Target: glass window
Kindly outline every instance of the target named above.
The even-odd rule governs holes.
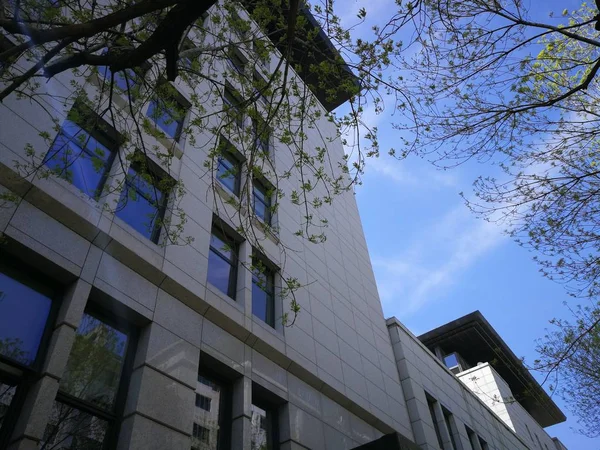
[[[265,407],[265,405],[259,406],[253,403],[252,405],[251,426],[251,450],[273,450],[275,447],[274,443],[276,442],[276,411]]]
[[[194,412],[194,419],[192,434],[192,449],[201,450],[215,450],[219,449],[219,441],[222,437],[222,432],[225,416],[222,411],[225,407],[224,385],[206,376],[199,375],[196,390],[196,395],[202,397],[210,399],[211,408],[206,409],[197,405]]]
[[[51,307],[51,299],[12,278],[0,272],[0,355],[26,366],[30,366],[35,362]]]
[[[228,62],[231,67],[238,73],[243,75],[245,71],[245,67],[246,63],[245,62],[242,58],[235,50],[231,50],[229,53],[228,58]]]
[[[236,285],[237,247],[236,242],[215,230],[214,229],[211,238],[208,266],[208,281],[222,292],[232,298],[235,298]]]
[[[446,367],[451,368],[458,366],[458,360],[455,352],[450,354],[444,357],[444,360]]]
[[[47,286],[41,286],[42,291],[35,290],[23,282],[24,277],[28,277],[28,268],[22,266],[15,260],[1,260],[2,269],[6,268],[6,272],[0,272],[0,448],[5,448],[10,438],[16,417],[15,411],[19,409],[27,389],[39,376],[38,371],[40,359],[43,355],[43,346],[48,341],[47,334],[52,325],[52,289],[48,290]],[[37,286],[34,279],[32,286]]]
[[[182,105],[176,98],[175,95],[158,96],[150,102],[147,114],[155,123],[161,129],[170,137],[177,141],[180,139],[187,108]]]
[[[44,162],[49,169],[56,175],[67,180],[89,196],[95,198],[100,195],[118,146],[113,142],[107,143],[106,136],[100,143],[101,133],[94,129],[90,130],[83,128],[71,120],[65,120],[51,147],[45,157]]]
[[[44,433],[43,442],[45,450],[71,449],[72,450],[102,450],[104,446],[104,441],[109,428],[109,422],[98,417],[59,401],[55,401],[53,407],[49,421]]]
[[[440,448],[444,448],[440,430],[438,421],[437,420],[435,412],[435,403],[437,403],[437,401],[427,396],[427,401],[431,417],[436,434],[438,442]]]
[[[254,315],[264,321],[274,328],[274,275],[272,270],[268,268],[258,260],[253,260],[252,295],[252,310]]]
[[[253,129],[255,140],[255,145],[257,150],[264,154],[265,158],[270,156],[270,140],[269,131],[267,126],[262,120],[254,119],[253,122]]]
[[[161,226],[161,222],[164,217],[168,196],[159,187],[160,181],[158,177],[148,170],[143,171],[138,166],[134,164],[129,169],[123,189],[117,210],[116,215],[153,242],[157,243],[160,236]]]
[[[455,433],[453,425],[453,418],[452,413],[445,408],[443,406],[442,409],[446,426],[450,437],[452,448],[453,450],[457,450],[457,447],[455,439]]]
[[[128,334],[92,315],[85,313],[77,330],[76,335],[59,388],[50,419],[44,434],[43,449],[86,449],[99,450],[105,447],[110,428],[117,421],[118,411],[122,410],[122,404],[117,404],[117,396],[120,390],[130,338]]]
[[[234,194],[239,195],[241,171],[240,164],[236,158],[230,153],[224,150],[223,154],[218,157],[217,170],[217,177],[221,184]]]
[[[135,87],[139,83],[138,75],[134,69],[128,68],[123,71],[118,71],[114,76],[114,87],[118,88],[119,91],[127,92]],[[108,83],[110,83],[112,72],[108,66],[100,66],[98,69],[100,74],[105,78]]]
[[[88,314],[84,314],[75,339],[60,386],[60,390],[70,395],[94,404],[102,409],[109,410],[113,409],[124,363],[128,340],[127,335],[96,318]]]
[[[242,110],[240,106],[240,100],[238,95],[234,93],[232,89],[226,86],[224,90],[223,101],[223,107],[226,112],[231,119],[235,121],[236,125],[241,128],[244,124],[244,116]]]
[[[254,211],[257,217],[259,217],[266,225],[271,225],[271,196],[269,191],[259,180],[254,180],[253,186],[254,206]]]
[[[256,73],[258,72],[254,72],[253,77],[254,92],[258,96],[258,100],[266,104],[267,103],[267,99],[264,94],[267,84],[260,74]]]
[[[206,411],[210,411],[211,407],[211,398],[198,394],[196,394],[196,406]]]
[[[16,390],[16,386],[11,383],[5,383],[0,380],[0,430],[5,419],[8,415],[8,412],[12,401],[15,395]]]
[[[488,445],[486,441],[480,437],[478,437],[480,445],[482,450],[489,450],[489,449]],[[538,437],[538,441],[539,443],[539,439]],[[540,443],[540,447],[541,449],[541,445]]]

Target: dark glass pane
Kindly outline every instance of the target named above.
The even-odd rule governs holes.
[[[117,210],[116,215],[126,222],[142,235],[154,241],[158,241],[158,236],[157,229],[162,212],[163,193],[154,187],[140,176],[137,173],[134,169],[130,169],[128,175],[127,181],[123,189]]]
[[[204,408],[196,406],[194,413],[194,423],[192,433],[192,448],[200,450],[217,450],[218,446],[219,432],[221,427],[220,420],[220,410],[222,390],[220,385],[204,377],[199,376],[196,391],[197,396],[201,396],[210,399],[211,408],[207,410]]]
[[[203,395],[196,394],[196,406],[206,411],[210,411],[211,407],[211,398],[203,396]]]
[[[236,166],[232,162],[228,160],[223,158],[219,158],[217,169],[217,178],[221,183],[224,186],[233,193],[237,195],[238,191],[237,186],[237,181],[239,173]]]
[[[16,386],[7,384],[0,382],[0,429],[5,417],[7,417],[8,412],[11,403],[16,391]]]
[[[180,126],[183,120],[182,112],[173,111],[167,108],[167,105],[162,101],[152,100],[147,113],[149,117],[153,119],[157,126],[163,130],[167,135],[175,139],[179,139]]]
[[[0,272],[0,354],[26,365],[30,365],[35,361],[51,307],[51,300],[38,292]]]
[[[66,120],[46,156],[45,161],[46,166],[58,176],[65,179],[71,183],[91,197],[97,196],[108,167],[111,151],[104,146],[73,122]]]
[[[98,406],[107,410],[112,410],[120,380],[128,339],[125,334],[85,313],[80,325],[68,360],[66,369],[60,384],[60,390],[76,397],[93,403]]]
[[[46,428],[42,442],[42,448],[49,450],[67,449],[72,450],[102,450],[105,437],[109,426],[108,422],[97,417],[55,400],[49,422]]]
[[[209,253],[208,268],[208,281],[226,295],[233,296],[235,292],[230,292],[230,280],[233,282],[232,278],[233,274],[233,266],[218,255],[211,249]]]
[[[253,404],[252,406],[251,427],[251,450],[269,450],[272,448],[270,436],[269,437],[270,430],[269,417],[266,411]]]

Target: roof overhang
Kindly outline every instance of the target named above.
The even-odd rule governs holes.
[[[525,367],[520,359],[512,352],[508,346],[479,311],[471,313],[428,332],[417,338],[435,354],[434,348],[440,347],[444,353],[458,352],[471,366],[476,366],[478,362],[487,362],[493,367],[509,386],[514,397],[543,428],[566,421],[566,417],[546,392]]]
[[[291,50],[291,55],[288,59],[294,69],[328,112],[331,111],[347,101],[360,91],[360,81],[351,70],[307,6],[303,4],[300,8],[296,24],[295,37]],[[260,0],[242,0],[242,2],[252,16],[265,28],[269,37],[285,58],[288,53],[288,44],[286,35],[289,10],[287,2],[283,2],[280,9],[269,16],[269,20],[265,24],[265,19],[253,14],[254,9],[260,4]]]

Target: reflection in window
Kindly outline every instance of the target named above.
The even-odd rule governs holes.
[[[253,130],[255,142],[256,149],[263,154],[267,159],[270,155],[270,134],[269,129],[265,123],[265,122],[259,119],[253,119]]]
[[[433,424],[438,442],[440,448],[444,448],[438,421],[437,420],[435,410],[435,405],[438,401],[428,396],[427,397],[427,401],[430,414]]]
[[[177,141],[180,139],[187,108],[180,103],[174,95],[160,95],[151,101],[148,109],[147,114],[155,123],[163,131],[170,137]]]
[[[160,181],[157,176],[150,173],[142,173],[141,169],[134,164],[128,172],[117,210],[116,215],[123,220],[137,231],[153,242],[157,243],[160,237],[161,223],[165,212],[167,200],[167,194],[161,191],[159,185]]]
[[[105,420],[59,401],[55,401],[53,407],[49,422],[45,430],[42,446],[43,450],[67,449],[74,450],[102,450],[104,445],[104,440],[110,424]]]
[[[273,448],[272,444],[271,433],[270,414],[268,414],[266,410],[259,407],[253,404],[252,406],[251,427],[251,450],[270,450]]]
[[[87,130],[70,120],[65,120],[44,160],[45,165],[57,176],[66,180],[91,197],[95,198],[100,195],[113,160],[117,145],[115,142],[110,142],[96,130]]]
[[[113,408],[123,366],[127,344],[127,335],[88,314],[84,314],[75,339],[60,386],[61,391],[78,398],[92,403],[103,409],[109,410]]]
[[[211,408],[211,398],[198,394],[196,394],[196,406],[206,411],[210,412]]]
[[[239,195],[241,171],[239,162],[230,152],[224,151],[223,154],[218,157],[217,172],[217,178],[222,185],[235,195]]]
[[[202,397],[210,400],[208,404],[213,406],[207,409],[199,405],[197,401],[194,413],[194,419],[192,434],[192,449],[201,450],[217,450],[222,417],[221,406],[223,391],[222,386],[209,378],[199,375],[196,390],[196,398]]]
[[[252,311],[254,315],[274,328],[274,274],[272,270],[267,267],[258,260],[253,260],[252,292]]]
[[[223,99],[223,107],[225,111],[229,116],[235,122],[238,127],[243,127],[244,123],[244,115],[240,105],[241,101],[238,95],[230,88],[227,85],[224,90]]]
[[[266,225],[271,225],[271,196],[269,191],[264,184],[257,180],[254,180],[253,185],[254,209],[256,216],[260,218]]]
[[[5,417],[7,417],[9,408],[16,391],[16,386],[9,384],[4,383],[0,381],[0,430],[4,421]]]
[[[120,384],[129,340],[128,335],[92,315],[85,313],[78,328],[64,374],[59,385],[59,389],[50,420],[46,428],[42,449],[82,449],[101,450],[105,444],[105,438],[111,425],[116,421],[116,399]]]
[[[28,366],[32,365],[35,361],[51,307],[51,300],[47,297],[10,277],[0,272],[0,354],[18,363]]]
[[[213,230],[211,238],[208,266],[208,281],[226,295],[235,299],[236,288],[237,246],[234,240],[229,238],[222,234],[217,230]]]
[[[114,76],[114,87],[123,92],[128,92],[135,87],[138,83],[138,76],[134,69],[128,68],[123,71],[118,71]],[[108,66],[100,66],[99,69],[99,73],[105,78],[108,83],[110,83],[112,75],[112,72]]]

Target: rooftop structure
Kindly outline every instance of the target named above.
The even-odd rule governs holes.
[[[480,363],[489,363],[508,385],[515,400],[520,403],[531,416],[543,427],[550,426],[565,421],[566,417],[542,387],[479,311],[475,311],[432,330],[419,336],[419,340],[450,367],[455,366],[452,361],[458,362],[459,369],[457,374],[476,366]]]

